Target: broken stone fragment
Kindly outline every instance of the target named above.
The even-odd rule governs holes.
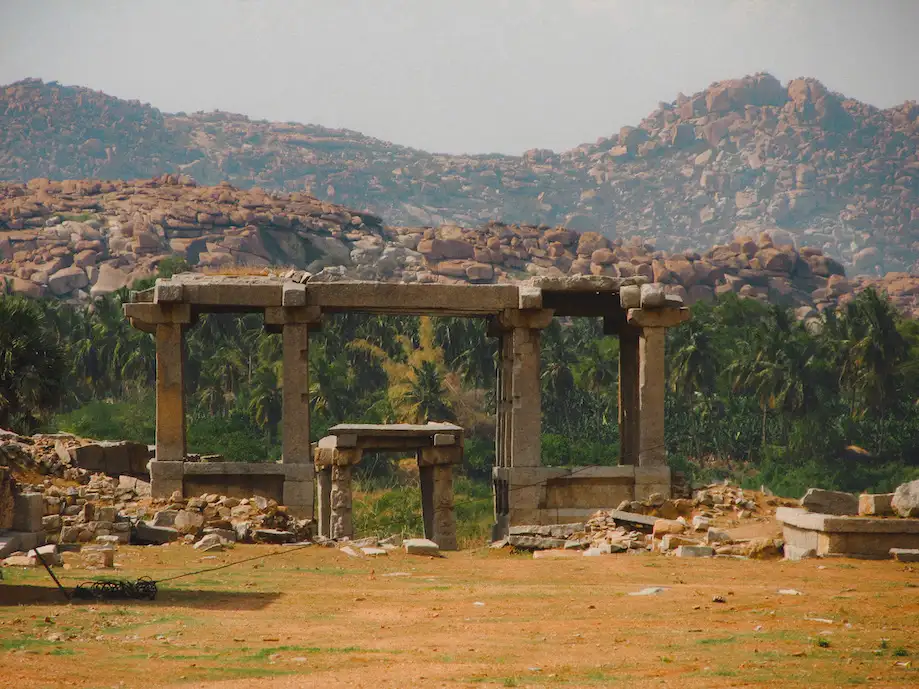
[[[891,502],[894,512],[901,517],[908,518],[919,518],[919,479],[903,484],[898,487],[895,492]]]
[[[811,512],[841,516],[857,516],[859,509],[859,498],[853,494],[837,491],[830,491],[811,487],[801,499],[801,506]]]
[[[403,542],[404,551],[408,554],[420,555],[439,556],[440,552],[439,546],[431,540],[422,538],[413,538],[411,539],[405,539]]]

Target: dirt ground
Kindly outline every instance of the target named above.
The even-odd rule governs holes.
[[[677,559],[654,554],[548,559],[485,549],[455,553],[436,559],[395,553],[374,559],[353,559],[334,549],[309,548],[163,584],[156,602],[62,603],[43,570],[5,570],[0,587],[0,686],[27,689],[41,687],[207,687],[212,689],[319,687],[747,687],[919,686],[919,568],[890,561],[813,560],[795,563],[715,559]],[[269,546],[239,546],[209,558],[182,544],[162,547],[123,547],[118,551],[119,576],[164,578],[183,572],[283,549]],[[75,567],[58,572],[67,587],[99,574]],[[649,587],[664,587],[654,595],[630,595]],[[778,592],[793,588],[799,595]]]

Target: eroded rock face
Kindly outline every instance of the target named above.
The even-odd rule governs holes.
[[[308,192],[328,201],[378,212],[394,225],[478,225],[493,218],[573,229],[626,240],[636,235],[671,253],[731,243],[734,235],[757,236],[760,230],[783,226],[799,246],[814,245],[842,264],[871,275],[915,270],[919,249],[919,107],[913,102],[882,110],[832,92],[815,79],[796,79],[784,85],[767,73],[715,83],[700,92],[664,103],[638,123],[606,138],[562,152],[533,149],[520,156],[428,154],[349,131],[285,123],[252,122],[245,116],[219,112],[167,115],[150,106],[83,89],[29,79],[0,89],[0,179],[144,178],[183,170],[182,180],[214,185],[226,180],[239,187]],[[135,225],[121,236],[136,250],[154,253],[200,225],[209,228],[263,226],[268,221],[289,230],[286,214],[265,217],[262,208],[244,205],[228,211],[191,208]],[[230,265],[226,252],[198,246],[208,266]],[[486,260],[449,250],[429,253],[430,260]],[[230,248],[246,254],[253,266],[266,259],[258,244]],[[28,229],[28,213],[2,218],[13,229]],[[587,258],[604,244],[590,239],[575,254]],[[71,200],[75,214],[85,210],[79,194]],[[333,211],[328,218],[347,226],[346,217]],[[157,225],[172,232],[157,234]]]
[[[919,277],[895,272],[884,278],[845,278],[843,266],[817,247],[793,247],[786,231],[775,228],[753,237],[741,234],[707,251],[667,254],[640,240],[611,239],[596,232],[492,222],[475,227],[447,225],[436,228],[385,226],[379,219],[299,193],[270,195],[260,190],[239,190],[227,184],[202,188],[186,177],[168,175],[153,179],[117,182],[31,180],[27,185],[0,183],[0,279],[15,293],[33,297],[50,295],[78,303],[104,295],[156,274],[160,262],[171,256],[182,257],[197,271],[235,270],[239,265],[256,272],[278,265],[295,266],[290,279],[358,279],[386,281],[495,283],[571,275],[592,275],[602,278],[646,277],[662,285],[666,296],[681,297],[688,305],[729,293],[795,308],[800,319],[807,321],[869,286],[882,290],[906,315],[919,315]],[[9,229],[12,217],[23,229]]]

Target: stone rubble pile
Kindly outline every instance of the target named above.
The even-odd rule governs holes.
[[[506,540],[495,543],[495,547],[509,546],[521,550],[582,550],[585,556],[656,551],[682,557],[697,557],[721,555],[765,559],[782,557],[782,544],[781,540],[768,538],[735,538],[721,528],[714,526],[727,523],[735,526],[749,522],[770,520],[770,510],[781,503],[779,499],[764,495],[761,506],[752,492],[724,483],[717,483],[696,491],[692,499],[666,499],[656,493],[641,501],[624,501],[614,510],[600,510],[583,524],[515,526],[510,528],[510,534]]]
[[[151,500],[149,483],[125,475],[118,479],[95,473],[85,485],[60,487],[49,480],[42,484],[20,485],[20,498],[36,503],[37,520],[26,531],[41,532],[39,541],[52,544],[160,544],[180,540],[193,543],[203,536],[215,535],[223,544],[232,542],[265,543],[284,543],[307,540],[311,537],[311,520],[293,518],[275,501],[258,496],[241,499],[212,494],[186,498],[175,495],[169,500]]]

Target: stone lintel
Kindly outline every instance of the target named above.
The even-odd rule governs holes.
[[[542,329],[548,326],[551,322],[554,315],[554,311],[550,309],[506,309],[500,313],[496,319],[502,328],[507,330],[519,328],[532,329]]]
[[[282,306],[282,282],[270,282],[254,283],[241,280],[226,280],[208,280],[188,281],[183,283],[184,300],[188,303],[203,306],[219,306],[265,308],[273,306]]]
[[[469,285],[411,284],[364,282],[310,282],[307,286],[308,303],[330,311],[347,310],[396,314],[431,314],[483,315],[494,314],[504,309],[519,307],[518,285]]]
[[[667,308],[651,310],[643,308],[629,308],[627,318],[629,324],[640,327],[659,328],[674,327],[690,319],[690,310],[685,307],[677,309],[673,308]]]
[[[151,326],[163,324],[189,324],[193,321],[190,304],[182,303],[165,303],[157,304],[144,302],[142,303],[127,303],[123,305],[125,316],[131,319],[132,323],[137,322]],[[147,328],[138,328],[145,330]]]
[[[911,534],[919,534],[919,519],[903,518],[877,518],[848,516],[839,516],[808,512],[802,509],[785,507],[778,507],[776,514],[776,520],[800,529],[830,533],[867,533],[890,534],[896,533]]]
[[[270,307],[265,308],[264,315],[264,322],[267,327],[269,325],[280,326],[291,324],[307,324],[312,327],[321,320],[321,313],[318,307],[304,306]]]

